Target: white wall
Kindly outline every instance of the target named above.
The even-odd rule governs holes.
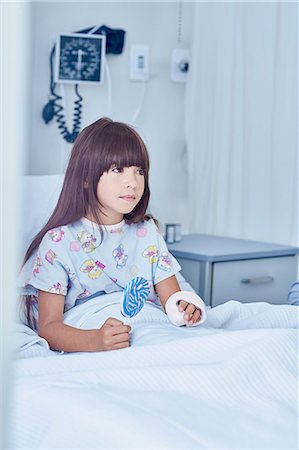
[[[121,28],[126,31],[124,52],[120,55],[108,55],[113,89],[112,118],[130,123],[140,99],[142,83],[129,81],[129,57],[131,44],[145,44],[150,46],[150,68],[152,76],[147,85],[143,107],[135,125],[147,142],[151,160],[151,173],[150,178],[151,194],[150,210],[162,223],[171,222],[182,223],[184,229],[188,232],[187,189],[187,177],[184,164],[184,112],[183,108],[185,85],[170,81],[170,58],[172,48],[177,46],[178,17],[179,2],[110,2],[33,2],[32,55],[32,70],[30,150],[26,171],[27,174],[52,174],[61,172],[66,162],[71,146],[61,139],[56,122],[45,125],[41,115],[42,109],[46,102],[49,90],[49,54],[59,33],[72,32],[96,25],[105,25],[112,28]],[[80,85],[79,89],[84,98],[83,117],[83,127],[98,118],[107,115],[107,83],[102,86],[92,86]],[[193,7],[192,2],[183,3],[183,17],[181,46],[190,48],[192,41]],[[65,84],[66,109],[73,109],[73,87]],[[68,115],[67,124],[72,127],[72,115]]]

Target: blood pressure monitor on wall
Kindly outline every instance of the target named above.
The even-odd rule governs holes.
[[[94,35],[74,33],[60,35],[57,40],[56,51],[55,82],[70,83],[102,83],[103,79],[104,57],[105,59],[106,35]]]
[[[49,102],[43,107],[42,116],[47,125],[55,116],[61,134],[67,142],[73,143],[80,131],[82,107],[82,97],[79,93],[78,88],[78,84],[101,84],[103,81],[104,63],[106,54],[121,54],[123,50],[125,31],[120,29],[111,29],[104,25],[85,29],[75,33],[67,34],[61,34],[57,40],[57,44],[53,46],[50,56],[50,87]],[[73,125],[73,129],[69,131],[66,125],[62,103],[63,97],[55,92],[57,83],[70,83],[74,84],[76,99],[74,102]]]

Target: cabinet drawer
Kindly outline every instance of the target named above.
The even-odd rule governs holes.
[[[271,303],[279,304],[287,302],[287,295],[291,285],[296,278],[296,256],[287,256],[285,257],[277,257],[247,260],[223,262],[218,262],[213,264],[212,297],[211,305],[215,306],[229,300],[236,300],[242,302],[248,302],[265,301]]]

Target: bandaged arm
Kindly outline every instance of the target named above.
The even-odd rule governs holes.
[[[179,311],[179,302],[182,300],[189,303],[193,304],[196,308],[200,310],[201,315],[200,320],[188,326],[197,326],[203,323],[206,319],[206,311],[205,304],[201,298],[195,293],[190,291],[178,291],[171,295],[168,299],[165,305],[165,310],[170,322],[177,326],[181,326],[188,325],[188,321],[184,319],[185,311]]]

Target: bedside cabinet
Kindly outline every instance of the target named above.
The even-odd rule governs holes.
[[[178,261],[182,268],[182,274],[207,305],[213,307],[230,300],[236,300],[242,302],[253,302],[264,301],[276,304],[287,303],[287,295],[292,283],[298,278],[297,269],[299,248],[289,246],[200,234],[182,235],[182,241],[168,245],[168,249]]]

